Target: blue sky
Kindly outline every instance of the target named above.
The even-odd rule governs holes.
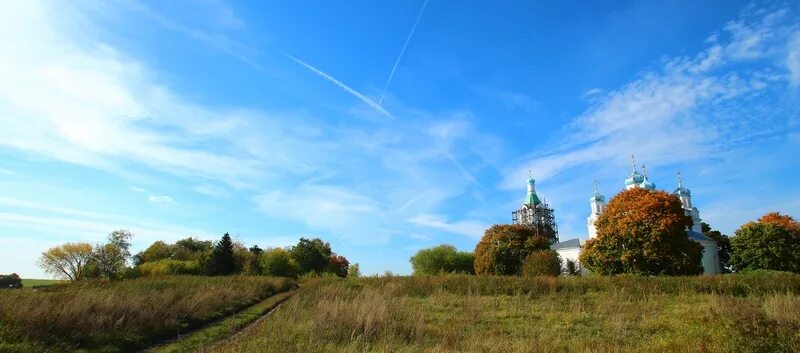
[[[593,179],[608,198],[622,189],[634,153],[660,189],[672,190],[679,170],[706,222],[726,233],[772,209],[800,217],[800,40],[800,5],[796,2],[688,1],[638,2],[530,2],[426,1],[251,2],[203,0],[160,2],[120,1],[76,3],[23,1],[6,4],[0,14],[0,246],[0,273],[17,272],[26,277],[44,277],[34,262],[44,249],[63,242],[100,242],[108,232],[121,227],[132,231],[137,252],[156,240],[172,241],[189,236],[216,239],[226,231],[248,245],[289,246],[301,236],[321,237],[367,273],[410,272],[408,260],[418,249],[446,243],[471,251],[488,225],[510,222],[510,212],[522,202],[529,167],[533,172],[539,193],[555,208],[561,240],[585,236]]]

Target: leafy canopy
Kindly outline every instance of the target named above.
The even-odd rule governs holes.
[[[419,274],[432,275],[444,273],[474,273],[474,261],[475,257],[473,253],[459,251],[452,245],[443,244],[438,246],[418,251],[410,260],[414,274]]]
[[[310,272],[321,273],[327,269],[330,257],[333,253],[329,243],[325,242],[318,238],[312,240],[305,238],[300,238],[298,244],[291,248],[290,252],[292,256],[298,264],[300,269],[300,273],[306,273]]]
[[[731,240],[731,248],[732,252],[730,263],[734,271],[769,270],[790,271],[800,274],[800,224],[791,217],[772,212],[762,217],[756,222],[749,222],[737,230]]]
[[[540,250],[534,252],[527,256],[523,262],[523,267],[522,272],[523,276],[559,276],[561,273],[561,259],[557,252],[550,250]]]
[[[530,254],[536,251],[549,249],[549,240],[537,235],[536,229],[523,225],[516,224],[514,225],[494,225],[485,231],[484,235],[476,247],[474,268],[476,274],[487,275],[518,275],[522,273],[522,261]]]
[[[88,264],[92,256],[92,246],[87,243],[67,243],[49,249],[43,253],[39,259],[38,263],[45,272],[59,278],[65,278],[71,281],[78,281],[84,279],[86,265]]]
[[[635,188],[621,192],[611,199],[603,214],[599,218],[596,223],[598,236],[587,241],[579,260],[588,270],[601,275],[612,275],[625,273],[647,275],[688,275],[702,273],[702,246],[687,237],[686,230],[691,224],[691,218],[685,215],[679,199],[675,196],[662,191],[651,191],[639,188]]]
[[[260,272],[264,275],[297,278],[300,273],[300,269],[298,264],[287,250],[280,248],[273,248],[271,249],[264,250],[258,258]]]

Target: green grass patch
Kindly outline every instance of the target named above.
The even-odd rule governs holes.
[[[234,334],[260,318],[295,293],[293,292],[284,292],[273,296],[240,312],[225,318],[200,329],[166,344],[147,350],[147,352],[154,353],[168,353],[197,352],[214,344],[230,337]]]
[[[274,314],[252,326],[247,331],[215,348],[214,352],[525,352],[752,352],[800,351],[800,276],[786,273],[756,273],[741,275],[682,277],[601,277],[545,278],[491,277],[461,275],[373,278],[309,281]]]
[[[91,282],[61,285],[35,290],[0,290],[0,351],[22,351],[63,352],[81,350],[85,351],[124,352],[141,349],[156,342],[188,332],[259,302],[266,298],[296,288],[296,282],[292,279],[252,276],[206,277],[196,276],[163,276],[113,282]]]
[[[62,283],[66,283],[65,281],[49,279],[22,279],[23,288],[32,288],[35,286],[48,286],[57,284]]]

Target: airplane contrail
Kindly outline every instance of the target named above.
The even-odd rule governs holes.
[[[428,0],[425,0],[412,27],[398,56],[393,66],[387,81],[378,102],[378,105],[382,105],[382,102],[395,73],[401,59],[404,54],[409,43],[421,18],[428,3]]]
[[[289,54],[284,54],[285,56],[304,67],[319,75],[347,92],[386,116],[394,117],[380,105],[372,100],[338,80],[313,66]]]

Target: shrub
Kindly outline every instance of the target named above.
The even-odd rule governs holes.
[[[602,275],[629,274],[658,275],[679,275],[700,274],[703,269],[701,265],[702,245],[687,238],[686,230],[691,224],[691,218],[685,215],[680,200],[675,196],[662,191],[650,191],[639,187],[621,192],[611,199],[606,209],[597,221],[597,237],[587,241],[580,256],[580,262],[594,273]]]
[[[526,257],[523,263],[523,268],[522,272],[523,276],[559,276],[561,272],[561,260],[559,254],[552,250],[540,250],[532,253]]]
[[[199,275],[203,274],[204,270],[198,261],[184,260],[178,260],[165,259],[151,262],[147,262],[137,267],[138,273],[132,273],[128,276],[134,276],[139,275],[143,276],[164,275]]]
[[[287,250],[280,248],[271,248],[263,251],[259,258],[260,273],[266,275],[296,278],[300,273],[300,269],[298,264]]]
[[[474,273],[474,261],[475,257],[473,253],[458,251],[454,246],[444,244],[432,248],[419,250],[410,260],[415,274],[433,275],[444,273]]]
[[[495,225],[486,230],[483,237],[476,247],[474,269],[476,274],[487,275],[521,275],[523,260],[532,252],[549,249],[549,243],[548,239],[537,235],[536,229],[523,225]]]
[[[15,273],[7,275],[0,275],[0,289],[15,288],[22,288],[23,286],[21,278]]]

